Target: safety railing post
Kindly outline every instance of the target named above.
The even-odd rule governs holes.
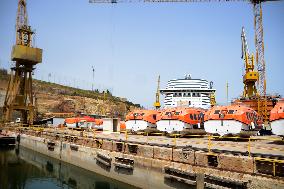
[[[276,164],[277,163],[273,162],[273,176],[276,176]]]
[[[211,135],[208,135],[208,152],[211,153],[211,145],[212,147],[211,140]]]
[[[146,143],[148,143],[148,132],[146,132]]]
[[[251,154],[251,138],[249,138],[248,145],[248,155],[250,158]]]

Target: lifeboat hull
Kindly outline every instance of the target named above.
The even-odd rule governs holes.
[[[172,133],[173,132],[178,132],[183,131],[184,128],[190,127],[190,125],[181,121],[177,120],[161,120],[157,122],[157,130],[158,130],[162,132]]]
[[[156,128],[156,125],[143,120],[129,120],[125,122],[126,126],[127,131],[128,130],[137,132],[138,131],[144,131],[146,129],[152,128]]]
[[[75,123],[66,123],[67,128],[76,128],[77,126],[77,124]]]
[[[284,136],[284,119],[281,119],[277,120],[271,122],[271,127],[273,134],[281,136]]]
[[[204,123],[204,125],[205,131],[208,133],[216,134],[216,133],[222,136],[229,134],[240,134],[242,130],[243,131],[248,131],[250,130],[249,126],[235,120],[209,120]]]
[[[83,122],[85,123],[81,123],[79,126],[80,128],[87,129],[87,128],[90,129],[94,128],[95,124],[92,122]]]

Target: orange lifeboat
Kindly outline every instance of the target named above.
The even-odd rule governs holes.
[[[88,116],[82,116],[84,117],[80,117],[66,118],[65,121],[65,125],[69,128],[100,128],[102,129],[103,120],[101,119],[96,119],[92,117]]]
[[[271,111],[270,116],[271,127],[273,134],[280,135],[280,136],[284,136],[284,99],[280,100]]]
[[[192,132],[198,134],[205,133],[203,129],[203,123],[205,110],[196,108],[184,107],[177,107],[179,108],[174,108],[166,109],[158,116],[157,123],[157,129],[162,132],[172,133],[173,132],[186,132],[190,133],[190,132],[195,130],[196,131],[198,130],[202,132]]]
[[[244,135],[246,131],[253,131],[249,135],[256,134],[261,128],[262,130],[262,123],[261,118],[256,111],[246,106],[240,105],[230,105],[228,106],[216,106],[212,108],[205,114],[204,127],[206,132],[211,133],[218,134],[222,136],[224,135],[233,134],[240,134],[244,133]],[[249,134],[248,132],[246,133]]]
[[[155,130],[156,128],[156,123],[157,115],[161,112],[154,110],[135,110],[127,114],[126,118],[126,122],[125,122],[127,130],[136,132],[139,131],[144,131],[147,129],[151,130]]]

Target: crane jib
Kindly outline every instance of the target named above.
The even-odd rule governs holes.
[[[89,3],[135,3],[139,2],[144,3],[142,2],[149,3],[174,3],[185,2],[183,3],[192,2],[250,2],[253,4],[258,4],[263,2],[272,1],[282,1],[280,0],[89,0]]]

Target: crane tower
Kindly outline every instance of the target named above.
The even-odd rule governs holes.
[[[243,26],[241,35],[242,45],[242,55],[241,57],[244,61],[245,70],[245,74],[243,76],[244,89],[243,93],[243,97],[248,98],[258,95],[257,94],[256,82],[259,80],[259,75],[258,71],[256,71],[254,67],[255,67],[254,57],[253,53],[250,53],[249,50],[245,33],[244,27]]]
[[[156,99],[154,105],[155,108],[158,109],[161,107],[160,100],[160,76],[159,74],[157,84]]]
[[[15,66],[11,66],[11,72],[8,86],[4,103],[3,111],[4,121],[11,121],[13,112],[16,111],[20,112],[23,123],[29,125],[33,123],[34,115],[34,102],[32,86],[32,74],[35,65],[42,62],[42,49],[37,48],[33,47],[33,38],[34,32],[28,24],[27,5],[26,0],[19,0],[18,5],[16,21],[16,44],[12,47],[11,60],[15,62]]]

